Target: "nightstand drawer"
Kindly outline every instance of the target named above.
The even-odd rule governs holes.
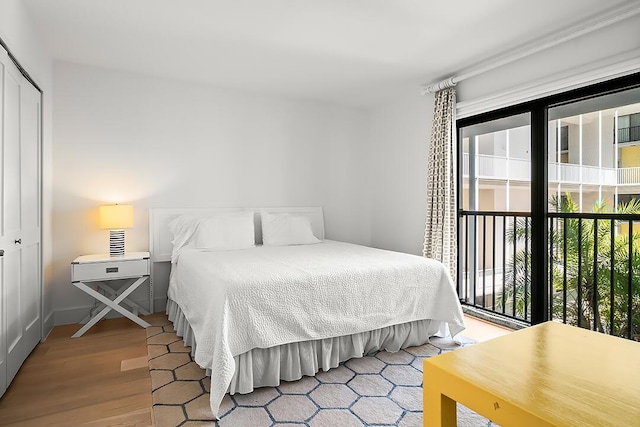
[[[149,275],[149,259],[141,259],[139,260],[113,261],[106,262],[80,263],[72,264],[72,282],[85,281],[108,280],[123,278]]]

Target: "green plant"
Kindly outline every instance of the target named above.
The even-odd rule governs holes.
[[[550,299],[552,319],[561,319],[571,324],[618,336],[627,336],[630,327],[632,338],[640,339],[640,233],[619,232],[628,222],[606,218],[611,212],[603,202],[597,202],[590,213],[603,214],[601,219],[571,218],[553,218],[553,230],[549,236],[550,251],[549,256],[552,281]],[[530,289],[531,253],[526,248],[525,241],[531,234],[528,221],[520,217],[507,231],[507,237],[511,243],[518,242],[519,249],[511,258],[505,273],[505,282],[516,284],[508,287],[496,299],[498,307],[515,307],[516,316],[525,318],[525,309],[528,317],[530,306]],[[549,210],[564,213],[579,213],[578,207],[569,194],[562,198],[552,197]],[[640,200],[632,199],[629,203],[619,205],[616,214],[640,214]]]

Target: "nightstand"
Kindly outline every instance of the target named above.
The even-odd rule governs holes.
[[[112,257],[107,254],[87,255],[76,258],[71,265],[72,285],[90,295],[101,303],[90,312],[88,316],[79,323],[87,323],[71,337],[79,337],[112,310],[116,311],[144,328],[151,325],[140,318],[138,314],[148,315],[153,311],[152,286],[150,279],[150,252],[130,252],[122,256]],[[127,298],[127,297],[148,279],[149,283],[150,294],[149,311]],[[125,281],[117,290],[108,285],[115,280],[121,280]],[[99,290],[105,292],[100,294]],[[128,306],[128,310],[123,305]]]

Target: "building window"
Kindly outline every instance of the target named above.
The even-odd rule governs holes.
[[[627,204],[633,200],[640,200],[640,194],[619,194],[618,197],[618,203],[621,204]]]
[[[556,134],[556,161],[559,163],[569,163],[569,127],[566,125],[559,128],[559,134],[560,135]],[[560,144],[560,150],[558,150],[558,137]]]
[[[569,141],[568,132],[568,126],[562,126],[560,129],[560,146],[561,152],[568,152],[569,148],[568,145]]]
[[[640,141],[640,113],[636,113],[632,114],[626,115],[618,117],[618,142],[621,143],[636,142]]]

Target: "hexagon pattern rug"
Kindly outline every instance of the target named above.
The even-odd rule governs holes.
[[[220,421],[214,421],[209,405],[209,393],[210,379],[190,356],[191,347],[185,347],[181,338],[176,335],[172,325],[167,319],[159,318],[146,330],[153,398],[153,413],[157,427],[194,426],[266,427],[275,426],[345,427],[380,426],[422,427],[422,359],[474,343],[462,337],[462,344],[457,344],[451,339],[432,338],[431,343],[393,353],[382,351],[375,354],[348,361],[336,368],[291,382],[282,382],[280,386],[260,388],[249,394],[226,395],[220,407]],[[470,427],[492,425],[488,420],[460,405],[458,409],[458,426]]]

